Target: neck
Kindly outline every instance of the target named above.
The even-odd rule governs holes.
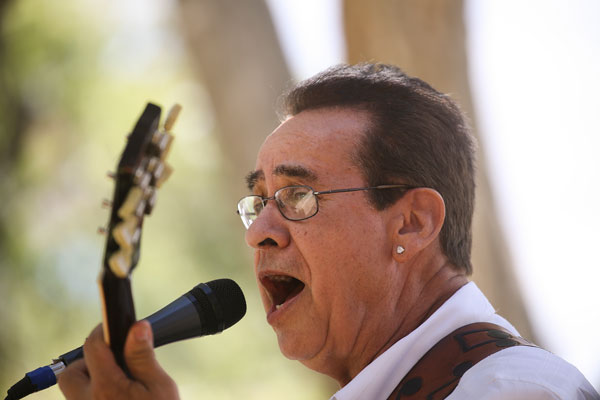
[[[439,256],[434,260],[430,260],[429,267],[424,270],[416,265],[408,266],[406,275],[401,288],[395,295],[396,299],[395,308],[389,319],[390,324],[379,329],[379,333],[388,332],[385,336],[378,335],[375,342],[370,337],[359,358],[355,360],[343,376],[334,377],[342,387],[348,383],[364,368],[393,345],[413,331],[425,321],[460,288],[469,282],[464,274],[446,260],[445,256]],[[432,269],[431,265],[438,265]]]
[[[403,329],[405,333],[402,337],[411,332],[423,323],[457,291],[469,281],[464,274],[456,269],[453,265],[446,263],[426,281],[420,293],[414,299],[413,305],[407,314]]]

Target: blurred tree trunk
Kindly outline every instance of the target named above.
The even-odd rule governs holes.
[[[4,19],[10,7],[14,2],[11,0],[0,0],[0,181],[3,182],[11,176],[11,172],[17,161],[20,155],[23,142],[25,129],[28,119],[26,115],[24,103],[21,100],[19,92],[11,75],[10,63],[5,54],[4,29]]]
[[[409,74],[422,78],[444,93],[450,93],[470,117],[474,129],[476,123],[469,84],[462,0],[380,0],[369,2],[358,0],[344,0],[344,15],[348,58],[350,63],[373,60],[398,65]],[[476,203],[473,231],[473,258],[474,271],[473,278],[499,312],[513,323],[524,337],[532,339],[532,331],[512,267],[512,262],[497,219],[492,191],[487,176],[483,146],[479,146]]]
[[[17,192],[16,181],[14,177],[16,167],[21,156],[28,118],[25,107],[18,90],[11,78],[11,66],[5,55],[4,23],[9,10],[14,2],[10,0],[0,0],[0,191],[3,205],[0,209],[0,292],[4,299],[14,299],[13,294],[16,290],[14,284],[23,278],[22,273],[14,266],[18,265],[14,234],[11,233],[10,218],[6,210],[11,208],[6,206],[14,200],[14,193]],[[19,345],[13,331],[15,315],[11,302],[3,300],[0,305],[0,360],[10,360],[9,354]],[[4,377],[12,377],[11,365],[3,363],[0,367],[0,382],[5,382]]]
[[[188,51],[197,76],[207,90],[213,105],[216,136],[229,169],[225,180],[226,188],[232,195],[241,196],[247,192],[242,178],[254,168],[258,149],[266,137],[279,123],[276,113],[277,100],[292,80],[280,46],[271,17],[264,0],[179,0],[182,29],[188,44]],[[331,381],[316,376],[316,384],[323,386],[323,393],[332,392]]]
[[[209,93],[216,122],[217,137],[230,169],[227,173],[229,189],[241,197],[242,179],[254,166],[258,149],[266,137],[278,124],[275,108],[277,99],[290,80],[290,74],[284,59],[269,12],[263,0],[238,1],[234,0],[180,0],[180,14],[183,30],[189,46],[188,50],[197,74]]]

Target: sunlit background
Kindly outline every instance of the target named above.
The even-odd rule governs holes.
[[[180,3],[172,0],[153,1],[21,0],[0,2],[0,188],[2,195],[0,215],[0,391],[4,392],[26,372],[79,345],[101,317],[96,282],[105,241],[95,230],[107,221],[108,211],[100,207],[102,198],[111,197],[112,183],[104,174],[115,166],[127,133],[148,100],[168,108],[175,101],[185,106],[175,130],[177,138],[169,160],[176,171],[160,192],[156,209],[144,225],[142,260],[132,279],[138,317],[146,316],[201,282],[224,277],[235,279],[246,293],[249,314],[238,325],[220,335],[174,344],[158,350],[159,359],[179,384],[182,398],[313,399],[330,397],[336,385],[280,355],[274,335],[266,324],[253,279],[250,251],[243,242],[243,228],[232,208],[245,189],[241,177],[232,177],[238,165],[224,149],[208,84],[197,77],[181,27]],[[600,264],[595,254],[599,239],[600,126],[598,94],[600,90],[600,4],[596,1],[469,1],[464,4],[470,78],[478,124],[500,220],[536,338],[543,346],[576,365],[596,387],[600,387],[600,298],[598,291]],[[292,79],[302,79],[346,58],[341,0],[270,0],[268,6]],[[61,393],[55,388],[30,396],[34,399],[58,399]],[[269,131],[253,133],[259,138]]]

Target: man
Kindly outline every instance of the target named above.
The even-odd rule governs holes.
[[[548,352],[519,339],[515,328],[497,314],[473,282],[469,284],[472,212],[474,199],[473,142],[462,115],[452,101],[420,80],[407,76],[395,67],[378,64],[334,67],[296,86],[285,98],[285,120],[262,145],[254,171],[246,179],[252,194],[239,201],[238,210],[247,229],[246,241],[255,251],[255,274],[269,323],[276,333],[282,354],[338,381],[342,388],[331,399],[425,398],[428,394],[455,399],[595,399],[600,397],[577,369]],[[72,366],[58,380],[67,398],[177,398],[176,386],[153,358],[151,331],[146,323],[137,323],[131,330],[124,353],[134,380],[128,379],[116,366],[97,328],[84,345],[87,367],[81,362]],[[474,343],[471,335],[484,335]],[[474,359],[472,348],[482,353]]]

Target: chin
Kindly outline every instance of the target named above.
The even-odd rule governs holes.
[[[279,345],[281,353],[289,360],[298,361],[307,368],[335,379],[342,386],[341,382],[337,373],[339,364],[332,356],[322,352],[322,346],[310,346],[306,343],[296,343],[296,346],[292,341],[279,339]]]
[[[288,359],[303,362],[313,359],[319,351],[314,349],[318,347],[314,344],[307,342],[307,336],[298,337],[294,335],[277,332],[278,345],[282,354]]]

